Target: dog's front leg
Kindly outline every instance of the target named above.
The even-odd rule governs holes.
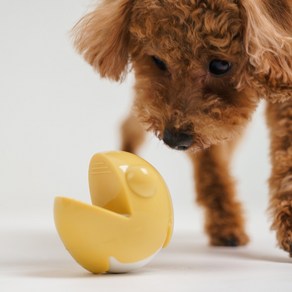
[[[244,230],[244,221],[240,203],[236,201],[234,182],[232,178],[229,174],[230,144],[225,144],[227,145],[212,146],[208,149],[191,155],[195,170],[195,174],[197,197],[197,202],[205,208],[205,227],[211,245],[220,246],[234,246],[245,245],[248,241],[248,237]]]
[[[141,145],[144,141],[145,135],[145,131],[139,122],[134,116],[131,112],[130,115],[126,118],[122,124],[121,129],[121,150],[133,153],[137,153],[138,150]]]
[[[279,246],[286,251],[292,256],[292,101],[273,104],[268,104],[267,111],[267,120],[271,135],[271,151],[272,171],[269,183],[270,185],[270,212],[273,220],[272,229],[275,230]]]

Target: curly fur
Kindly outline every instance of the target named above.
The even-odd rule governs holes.
[[[249,84],[257,89],[259,93],[271,102],[285,101],[291,97],[292,83],[292,39],[291,30],[292,26],[291,7],[291,0],[290,3],[290,8],[287,1],[279,1],[268,0],[264,1],[242,1],[246,17],[246,33],[245,48],[249,58],[249,66],[247,73],[244,77]],[[254,76],[254,80],[250,76]]]
[[[271,133],[271,153],[273,169],[270,181],[271,197],[270,209],[273,219],[272,228],[276,230],[279,245],[292,254],[292,153],[292,134],[291,130],[292,110],[292,0],[103,0],[96,9],[83,17],[73,30],[76,48],[93,67],[104,77],[120,82],[131,68],[135,74],[135,98],[133,111],[122,127],[123,138],[122,149],[135,153],[143,140],[142,124],[148,131],[154,132],[159,139],[163,139],[167,129],[193,138],[188,153],[194,164],[198,203],[206,208],[206,231],[209,235],[211,244],[233,246],[247,244],[248,238],[244,231],[244,221],[240,204],[236,201],[234,181],[229,173],[229,163],[236,141],[249,121],[260,99],[265,99],[268,103],[267,117]],[[232,63],[231,71],[220,77],[211,74],[209,68],[210,61],[216,59],[226,60]],[[167,70],[161,70],[153,60],[153,56],[163,61]]]

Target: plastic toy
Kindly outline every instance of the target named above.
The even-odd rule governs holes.
[[[173,226],[173,213],[171,199],[166,185],[163,179],[156,169],[140,157],[126,152],[109,152],[94,155],[89,165],[89,183],[92,205],[86,204],[69,198],[55,197],[54,214],[56,228],[66,248],[77,262],[86,269],[94,273],[102,273],[107,272],[118,273],[127,272],[146,265],[162,247],[166,247],[171,238]]]

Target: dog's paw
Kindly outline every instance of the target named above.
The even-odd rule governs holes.
[[[210,236],[210,244],[213,246],[232,247],[242,246],[247,244],[249,242],[249,238],[244,231],[238,231],[237,232],[233,232],[228,234],[222,234],[222,233]]]
[[[280,242],[280,247],[289,253],[289,255],[292,259],[292,233],[290,230],[286,235],[284,240],[282,240],[281,244]]]
[[[288,252],[291,258],[292,256],[292,200],[286,200],[277,203],[277,207],[274,210],[274,220],[272,225],[272,229],[276,231],[276,235],[279,247]]]

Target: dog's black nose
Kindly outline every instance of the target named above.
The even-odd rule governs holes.
[[[182,132],[176,130],[172,130],[166,129],[164,132],[163,136],[163,140],[165,144],[174,149],[179,150],[187,150],[193,143],[193,136],[188,133]]]

